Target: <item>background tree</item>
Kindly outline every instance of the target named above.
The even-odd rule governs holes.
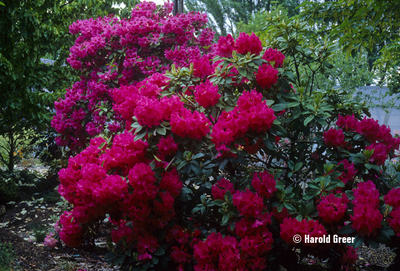
[[[306,2],[301,5],[302,10],[301,17],[315,24],[317,24],[321,34],[328,35],[333,40],[337,39],[342,47],[344,51],[353,55],[362,47],[367,49],[369,65],[370,71],[375,66],[384,72],[389,71],[386,75],[391,75],[390,71],[396,71],[399,63],[399,55],[388,53],[394,51],[389,48],[394,48],[393,44],[399,44],[400,18],[400,1],[375,1],[371,0],[363,1],[358,0],[352,1],[338,0],[340,1],[323,3],[315,2]]]
[[[74,40],[68,28],[71,23],[79,19],[117,14],[119,16],[127,16],[129,13],[118,8],[112,4],[125,2],[126,10],[131,8],[139,1],[135,0],[124,1],[94,0],[75,1],[71,0],[62,0],[58,1],[48,0],[39,1],[31,0],[3,0],[0,4],[0,30],[2,34],[0,38],[0,135],[8,142],[15,142],[7,147],[6,155],[2,157],[7,163],[8,170],[13,170],[15,148],[19,147],[15,138],[20,138],[20,134],[32,128],[41,131],[48,127],[52,114],[53,103],[64,91],[76,77],[74,71],[68,66],[63,65],[69,53],[69,48],[73,45]],[[54,60],[49,62],[43,61],[43,58]]]
[[[208,13],[210,25],[216,33],[216,37],[221,36],[226,36],[227,33],[235,34],[238,22],[242,22],[248,25],[249,20],[259,12],[271,11],[276,4],[280,4],[288,10],[290,16],[294,15],[298,12],[295,8],[300,4],[299,0],[262,1],[252,0],[220,0],[216,1],[212,0],[189,0],[185,1],[186,8],[190,11],[199,11]]]

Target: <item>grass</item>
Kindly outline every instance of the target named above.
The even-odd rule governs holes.
[[[11,243],[0,243],[0,271],[7,271],[11,270],[11,264],[14,260],[15,258],[15,254],[13,249]]]

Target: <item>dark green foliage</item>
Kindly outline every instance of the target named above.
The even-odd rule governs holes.
[[[11,270],[11,264],[13,261],[15,257],[15,254],[13,249],[11,243],[0,243],[0,271],[4,271]]]
[[[69,54],[69,49],[74,43],[75,37],[69,34],[69,25],[80,19],[93,18],[115,14],[122,17],[129,16],[131,8],[140,1],[136,0],[123,1],[119,0],[115,1],[103,0],[82,0],[78,1],[64,0],[57,1],[49,0],[38,1],[34,0],[1,0],[0,5],[0,135],[4,137],[9,144],[6,148],[6,152],[0,155],[0,159],[12,172],[15,161],[13,154],[19,146],[19,138],[27,132],[33,130],[37,133],[46,129],[52,117],[52,110],[55,100],[63,94],[66,88],[71,86],[78,78],[75,71],[67,64],[67,58]],[[123,11],[113,7],[113,3],[123,3],[127,6]],[[43,59],[50,59],[44,62]]]
[[[17,197],[18,186],[17,186],[14,177],[13,179],[13,174],[8,172],[4,172],[0,171],[0,204],[3,204],[16,199]]]
[[[367,49],[369,66],[370,70],[378,68],[387,78],[389,90],[394,94],[397,93],[396,80],[392,80],[399,74],[398,69],[400,62],[399,46],[400,42],[399,36],[400,26],[400,1],[392,1],[358,0],[354,1],[338,0],[340,1],[322,3],[316,2],[305,2],[301,4],[302,11],[300,15],[303,19],[308,20],[310,24],[316,25],[321,35],[326,35],[332,40],[338,40],[344,51],[353,56],[363,47]]]
[[[57,191],[53,191],[48,193],[44,196],[44,201],[47,203],[56,203],[60,201],[61,201],[61,199],[60,195]]]
[[[44,242],[44,240],[48,232],[47,228],[42,224],[38,223],[31,223],[29,226],[32,231],[33,235],[35,238],[36,242]]]

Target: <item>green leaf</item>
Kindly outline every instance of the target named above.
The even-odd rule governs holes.
[[[0,5],[5,6],[7,6],[2,2],[0,2]]]
[[[341,228],[340,229],[338,232],[340,234],[346,235],[347,234],[353,234],[351,233],[355,232],[352,228],[350,224],[348,225],[346,225]]]
[[[278,112],[283,110],[286,109],[288,104],[286,103],[282,103],[278,104],[274,104],[273,106],[270,107],[276,112]]]
[[[156,129],[157,133],[161,135],[166,135],[166,128],[163,126],[158,126]]]
[[[312,199],[311,201],[308,202],[306,206],[306,213],[309,214],[313,211],[314,207],[314,203]]]
[[[227,214],[223,216],[221,223],[221,225],[226,225],[228,223],[229,219],[229,214],[228,216]]]
[[[238,70],[240,74],[244,77],[248,76],[247,75],[247,70],[242,67],[239,67]]]
[[[283,204],[285,208],[287,208],[289,210],[295,211],[296,210],[294,206],[290,203],[286,202],[283,203]]]
[[[192,214],[193,214],[201,210],[202,206],[198,207],[194,207],[192,210]]]
[[[253,59],[252,62],[258,66],[261,66],[263,62],[262,59]]]
[[[198,158],[204,157],[206,155],[203,153],[198,153],[191,158],[194,160]]]
[[[368,31],[374,32],[374,27],[372,26],[368,26],[364,28],[368,30],[370,30]]]
[[[313,120],[315,116],[313,115],[311,115],[307,117],[304,121],[304,126],[306,126]]]
[[[154,253],[155,256],[161,256],[165,254],[165,250],[161,247],[158,247]]]
[[[192,163],[191,166],[192,169],[194,173],[198,176],[199,176],[203,175],[203,171],[200,167],[200,166],[197,165]]]
[[[294,168],[295,171],[298,171],[302,168],[303,164],[302,162],[298,162],[298,164],[297,162]]]
[[[146,129],[144,129],[137,134],[136,135],[134,139],[134,141],[140,140],[140,139],[144,138],[147,133]]]
[[[226,202],[224,200],[218,199],[216,200],[214,200],[214,204],[217,206],[221,206]]]
[[[361,237],[358,233],[355,237],[353,247],[356,248],[363,244],[363,243],[365,239],[364,237]]]

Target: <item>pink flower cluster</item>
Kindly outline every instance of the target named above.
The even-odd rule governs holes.
[[[196,100],[199,104],[205,108],[209,108],[208,107],[216,104],[221,96],[218,92],[218,86],[214,86],[211,82],[207,80],[207,81],[195,87],[195,96]]]
[[[50,232],[49,235],[48,233],[44,240],[44,245],[48,246],[48,247],[52,248],[56,247],[58,240],[54,238],[54,233]]]
[[[325,144],[329,147],[340,147],[342,148],[346,146],[345,137],[343,131],[339,129],[330,128],[329,130],[324,132],[323,137]]]
[[[370,180],[369,181],[357,184],[357,189],[353,189],[354,193],[354,199],[352,202],[354,205],[354,213],[350,219],[352,222],[352,228],[357,231],[360,236],[366,236],[364,235],[372,236],[377,234],[377,230],[381,228],[381,223],[383,216],[378,209],[379,203],[379,192],[376,188],[375,184]]]
[[[276,68],[283,67],[283,63],[285,59],[285,57],[281,52],[277,50],[272,48],[268,48],[265,52],[262,58],[270,63],[274,62],[274,65],[272,65]]]
[[[120,19],[114,15],[101,18],[77,21],[70,26],[70,33],[78,36],[69,56],[68,61],[72,67],[83,72],[82,80],[67,91],[65,98],[55,103],[56,113],[52,121],[52,125],[60,135],[57,139],[57,144],[61,146],[67,146],[72,150],[80,150],[86,147],[88,137],[93,137],[103,132],[106,128],[113,133],[123,128],[122,114],[127,121],[135,114],[142,125],[155,126],[159,124],[162,119],[161,112],[148,112],[152,108],[158,108],[160,102],[155,99],[155,95],[151,95],[152,87],[147,84],[142,91],[137,91],[142,96],[147,96],[139,101],[138,97],[128,97],[128,103],[136,105],[131,108],[122,105],[112,114],[103,114],[99,107],[111,109],[115,96],[115,85],[128,88],[141,87],[136,84],[149,76],[168,70],[171,64],[188,67],[191,61],[195,61],[195,73],[199,76],[205,76],[212,73],[212,68],[209,60],[212,56],[210,47],[214,34],[211,29],[204,29],[207,19],[206,14],[190,12],[173,16],[168,15],[172,8],[172,4],[166,2],[160,10],[154,3],[143,2],[137,5],[129,19]],[[151,82],[159,87],[155,91],[160,91],[160,84]],[[138,107],[137,112],[133,110]]]
[[[277,190],[276,186],[276,182],[273,175],[269,173],[266,171],[262,172],[253,174],[252,185],[257,193],[262,197],[266,199],[272,197]]]
[[[128,219],[135,221],[135,229],[143,228],[141,233],[149,235],[153,232],[145,232],[149,228],[164,228],[174,216],[174,199],[179,195],[182,185],[176,171],[172,170],[163,174],[161,181],[156,184],[156,179],[151,168],[145,163],[148,144],[140,140],[135,141],[133,134],[126,132],[116,136],[111,147],[107,146],[102,138],[92,139],[89,147],[75,157],[70,158],[68,168],[61,170],[59,174],[60,178],[59,193],[75,206],[72,211],[61,216],[60,221],[62,228],[59,234],[61,239],[69,246],[79,246],[82,241],[82,225],[94,220],[103,218],[106,213],[114,213],[123,212]],[[113,234],[116,241],[125,236],[125,233],[130,233],[129,229],[121,227],[122,234]],[[153,250],[148,249],[140,255],[144,257]],[[154,201],[155,197],[159,197],[161,201]],[[151,220],[146,216],[152,216]],[[122,177],[127,175],[127,179]]]
[[[371,145],[366,147],[366,149],[370,150],[374,149],[374,153],[371,158],[370,162],[380,165],[382,165],[387,158],[387,154],[395,150],[399,149],[400,143],[400,138],[394,138],[391,133],[390,128],[385,125],[379,125],[378,121],[371,118],[365,118],[361,120],[355,119],[354,114],[351,116],[344,116],[339,115],[336,124],[340,129],[341,127],[344,131],[351,132],[356,132],[364,136],[368,141]]]
[[[186,137],[193,138],[197,140],[200,140],[207,135],[210,131],[211,122],[208,119],[203,112],[194,111],[193,113],[187,109],[183,109],[180,113],[176,112],[171,115],[170,126],[171,124],[171,131],[176,134],[182,137]]]
[[[172,113],[181,111],[184,109],[183,104],[177,96],[167,97],[162,97],[159,95],[162,90],[161,88],[167,85],[164,83],[165,77],[162,75],[156,74],[135,85],[123,86],[119,89],[115,89],[113,95],[115,102],[113,106],[114,111],[120,114],[126,120],[129,125],[132,121],[132,118],[135,116],[140,125],[144,126],[153,127],[159,125],[162,121],[171,119]]]
[[[340,193],[335,195],[334,194],[330,194],[321,198],[321,200],[318,205],[317,208],[319,212],[319,216],[323,219],[324,222],[329,223],[336,222],[340,221],[343,217],[347,209],[347,205],[349,201],[345,193]],[[336,197],[339,195],[341,197]]]
[[[213,198],[216,200],[217,199],[221,199],[223,200],[225,195],[227,191],[230,191],[231,194],[233,194],[236,192],[234,188],[234,185],[228,180],[224,178],[221,178],[217,183],[212,186],[212,190],[211,190]]]
[[[297,234],[301,236],[303,241],[306,234],[311,238],[322,237],[327,234],[326,230],[323,225],[321,225],[318,221],[312,220],[308,220],[304,219],[300,221],[291,217],[283,219],[281,226],[280,234],[282,238],[286,243],[296,245],[293,240],[293,237]],[[316,246],[316,244],[310,243],[305,243],[304,246]]]
[[[265,101],[262,101],[262,94],[254,90],[250,92],[243,92],[242,96],[240,96],[236,107],[230,112],[223,111],[216,124],[214,125],[212,133],[212,141],[217,147],[223,145],[229,145],[234,142],[238,138],[244,136],[247,131],[251,130],[258,133],[266,131],[271,128],[273,122],[276,118],[272,109],[268,107]]]
[[[342,172],[342,173],[338,178],[345,184],[350,181],[353,181],[357,173],[357,171],[355,168],[354,164],[349,162],[347,159],[341,160],[343,161],[338,162],[338,166],[341,164],[343,164],[345,172]]]
[[[230,271],[243,270],[264,270],[266,267],[266,261],[265,254],[272,249],[273,238],[271,234],[267,234],[265,237],[259,235],[255,236],[250,235],[243,238],[238,242],[236,238],[228,236],[224,237],[219,233],[211,233],[205,241],[200,242],[193,247],[194,252],[194,256],[197,262],[195,269],[196,271],[205,270],[225,270]]]
[[[259,85],[266,88],[271,88],[271,86],[277,83],[278,75],[278,70],[275,69],[275,68],[268,64],[264,64],[259,67],[258,73],[256,73],[256,80]]]
[[[397,236],[400,236],[400,188],[392,188],[384,198],[386,204],[392,206],[393,208],[392,212],[390,214],[390,218],[388,218],[389,226],[393,229]]]

